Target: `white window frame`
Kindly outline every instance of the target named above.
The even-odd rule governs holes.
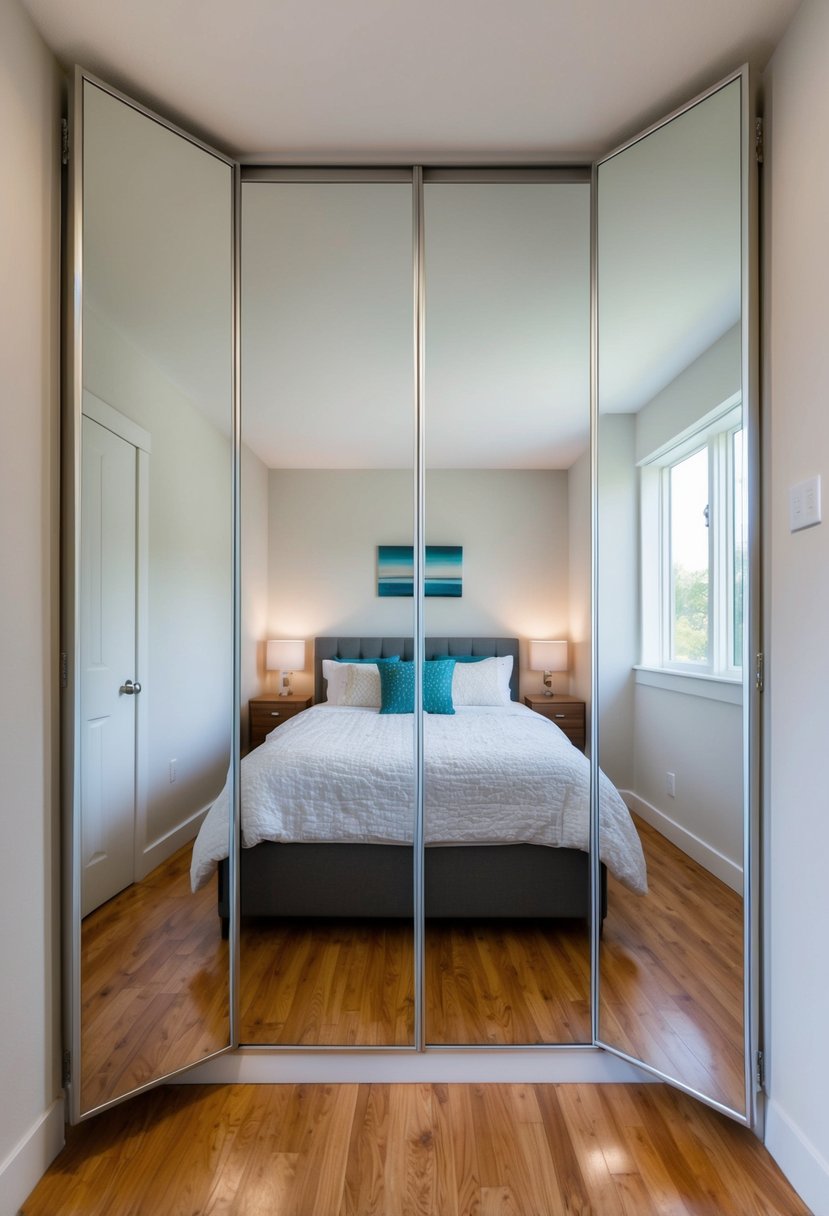
[[[737,682],[742,680],[742,668],[733,664],[734,644],[734,585],[731,573],[735,521],[734,506],[733,466],[729,456],[733,438],[743,426],[740,394],[736,394],[694,427],[675,438],[640,463],[641,669]],[[708,452],[709,490],[709,551],[708,656],[703,662],[682,662],[672,657],[674,618],[670,505],[672,468],[705,448]]]

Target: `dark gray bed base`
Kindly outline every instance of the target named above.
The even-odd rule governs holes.
[[[350,918],[411,918],[413,911],[413,874],[411,846],[360,844],[284,844],[265,842],[240,852],[242,916]],[[427,848],[425,856],[425,911],[428,918],[590,918],[589,855],[579,850],[518,844]],[[224,923],[229,915],[227,896],[227,860],[219,865],[219,911]],[[606,867],[602,864],[602,920],[606,916],[607,892]]]

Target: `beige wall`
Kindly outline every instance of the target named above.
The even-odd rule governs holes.
[[[767,1035],[770,1098],[767,1127],[768,1146],[815,1212],[829,1212],[829,1112],[825,1044],[829,1022],[829,986],[825,956],[829,922],[829,884],[825,868],[829,852],[829,798],[826,775],[827,727],[829,720],[829,640],[826,615],[829,604],[829,391],[827,263],[827,216],[829,212],[829,165],[819,140],[829,121],[829,6],[821,0],[805,0],[772,58],[765,85],[768,129],[764,172],[766,332],[766,555],[768,786],[766,805],[767,837]],[[815,473],[823,476],[824,524],[792,535],[788,527],[788,487]]]
[[[591,655],[592,632],[591,617],[592,591],[590,484],[590,453],[588,449],[568,470],[569,528],[569,626],[571,674],[570,693],[585,701],[587,709],[586,723],[589,753],[592,660]]]
[[[319,634],[412,635],[412,599],[378,598],[376,592],[376,551],[379,544],[406,543],[412,536],[413,493],[412,474],[401,470],[270,471],[269,636],[308,638],[308,671],[293,680],[296,691],[312,691],[310,639]],[[528,638],[568,637],[569,528],[567,472],[496,470],[436,470],[428,473],[426,543],[463,545],[463,596],[459,599],[430,598],[426,603],[425,628],[430,635],[507,635],[522,638],[521,663],[526,668]],[[541,674],[523,671],[522,692],[540,689]],[[563,691],[568,677],[553,677]]]
[[[269,471],[263,463],[244,443],[241,448],[241,695],[242,747],[247,747],[248,714],[248,700],[267,688],[267,674],[265,670],[265,643],[268,625],[268,490]]]
[[[621,789],[634,790],[633,724],[634,720],[634,668],[639,656],[639,588],[637,471],[635,467],[635,414],[608,414],[600,416],[598,432],[598,546],[599,580],[597,621],[598,633],[599,763],[611,780]]]
[[[58,473],[59,76],[56,63],[16,0],[0,2],[0,144],[3,156],[3,185],[0,191],[0,288],[4,302],[0,341],[0,397],[3,413],[3,442],[0,446],[0,567],[3,571],[0,640],[0,781],[0,808],[6,865],[0,889],[0,1088],[0,1211],[14,1213],[57,1149],[63,1132],[60,1084],[57,771]]]

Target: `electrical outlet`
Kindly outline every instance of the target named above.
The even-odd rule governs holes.
[[[671,797],[675,797],[676,791],[676,780],[675,773],[671,772],[666,772],[666,792]]]
[[[177,776],[177,759],[171,759],[169,766],[169,782],[172,784],[176,782]]]

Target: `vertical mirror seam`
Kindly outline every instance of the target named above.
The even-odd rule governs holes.
[[[414,599],[414,718],[415,746],[414,769],[414,803],[415,815],[413,849],[414,874],[415,1044],[417,1052],[424,1052],[426,1043],[425,982],[426,943],[425,936],[424,712],[423,701],[424,614],[425,478],[425,412],[424,389],[425,335],[424,329],[425,297],[424,221],[423,212],[423,169],[415,165],[412,179],[413,201],[414,378],[415,453]]]

